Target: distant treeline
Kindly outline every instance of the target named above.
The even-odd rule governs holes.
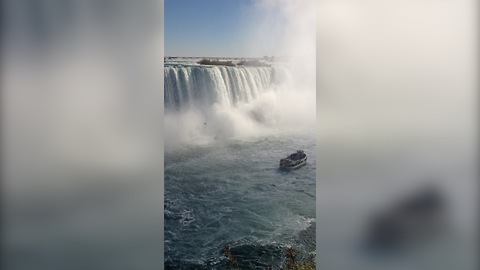
[[[201,61],[197,62],[198,64],[207,65],[213,65],[230,66],[235,66],[235,64],[231,61],[224,61],[216,60],[202,59]]]
[[[271,65],[264,63],[258,60],[242,60],[236,65],[248,66],[265,67],[270,67]]]
[[[230,66],[245,66],[264,67],[270,67],[271,65],[262,62],[258,60],[243,60],[236,64],[231,61],[212,60],[206,59],[201,59],[203,60],[197,62],[198,64],[207,65],[211,65]]]

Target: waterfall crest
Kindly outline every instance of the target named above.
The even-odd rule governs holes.
[[[266,89],[279,83],[277,75],[282,69],[271,67],[237,67],[215,66],[183,65],[174,65],[166,64],[164,70],[164,101],[166,111],[176,111],[194,107],[207,108],[216,103],[224,107],[232,107],[239,103],[249,103],[257,97]]]

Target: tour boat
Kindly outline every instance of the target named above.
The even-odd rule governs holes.
[[[307,158],[307,157],[303,150],[297,150],[297,152],[292,154],[291,154],[285,158],[281,159],[279,165],[280,169],[282,169],[291,170],[296,169],[306,164]]]

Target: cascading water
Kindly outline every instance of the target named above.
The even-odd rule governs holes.
[[[286,108],[294,99],[293,95],[296,90],[292,83],[291,67],[285,63],[266,63],[262,66],[225,66],[201,65],[197,64],[198,58],[178,58],[174,60],[168,59],[164,68],[164,95],[165,113],[164,117],[165,129],[165,143],[167,151],[180,145],[189,145],[201,142],[206,143],[220,139],[249,137],[262,133],[281,129],[281,121],[295,114],[299,115],[298,109]],[[294,122],[302,118],[298,117]]]
[[[280,83],[280,77],[275,74],[285,72],[285,69],[270,67],[238,67],[216,66],[186,65],[172,65],[166,64],[164,71],[164,93],[165,107],[167,111],[171,111],[180,110],[193,107],[202,108],[207,108],[214,104],[219,104],[220,106],[231,107],[239,103],[247,103],[253,101],[261,93],[265,90]]]

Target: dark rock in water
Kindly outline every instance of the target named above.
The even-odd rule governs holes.
[[[285,245],[277,244],[242,244],[240,245],[225,245],[222,249],[222,253],[229,258],[230,264],[241,269],[279,269],[281,266],[286,254],[287,249]],[[298,259],[301,260],[305,259],[310,256],[308,252],[314,252],[316,247],[316,227],[314,222],[308,227],[299,233],[298,237],[291,243],[299,254]]]
[[[385,249],[399,248],[413,243],[417,243],[433,235],[441,227],[445,210],[445,201],[442,195],[438,190],[431,187],[427,187],[416,194],[405,199],[394,205],[389,209],[374,216],[369,225],[367,235],[367,240],[370,247]]]
[[[233,246],[230,248],[231,254],[237,259],[239,269],[265,269],[272,266],[279,267],[280,263],[279,258],[283,257],[284,250],[281,246],[273,245],[266,245],[244,244],[246,245]]]
[[[307,251],[315,251],[316,247],[316,223],[314,222],[305,230],[300,232],[299,237],[299,244],[303,246],[304,246]]]
[[[189,270],[206,269],[210,269],[203,265],[191,263],[187,263],[180,261],[165,261],[164,265],[165,269],[166,270]]]

